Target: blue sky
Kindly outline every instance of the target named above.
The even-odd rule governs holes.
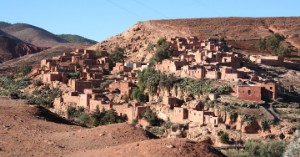
[[[120,33],[126,30],[131,26],[139,21],[144,21],[154,19],[196,18],[217,17],[262,17],[285,16],[300,16],[300,0],[248,0],[250,1],[242,0],[183,0],[125,0],[25,0],[2,0],[0,7],[0,21],[4,21],[14,23],[18,22],[31,24],[45,29],[56,34],[76,34],[98,41],[104,40],[109,37]]]

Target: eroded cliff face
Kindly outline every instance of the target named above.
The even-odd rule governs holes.
[[[41,51],[47,49],[47,48],[38,47],[34,45],[26,43],[4,36],[0,36],[0,63],[7,61],[11,59],[20,57],[26,55],[36,53]]]
[[[154,20],[142,22],[136,24],[126,31],[110,38],[90,47],[90,49],[112,50],[116,46],[124,47],[128,56],[128,60],[137,61],[148,61],[151,57],[153,53],[146,50],[148,43],[155,43],[160,38],[164,37],[169,38],[179,36],[181,37],[196,36],[200,39],[206,39],[210,37],[224,37],[230,42],[228,43],[235,47],[240,48],[239,51],[243,51],[246,53],[258,53],[255,47],[256,41],[269,35],[275,33],[279,33],[285,37],[285,42],[286,46],[290,46],[296,49],[300,48],[300,17],[287,17],[283,18],[213,18],[191,19],[158,20]]]

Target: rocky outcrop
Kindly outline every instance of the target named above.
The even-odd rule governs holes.
[[[4,62],[11,59],[20,57],[26,55],[36,53],[46,49],[47,48],[38,47],[34,45],[22,42],[22,41],[8,37],[9,36],[0,35],[0,55],[1,53],[0,59],[0,63]]]

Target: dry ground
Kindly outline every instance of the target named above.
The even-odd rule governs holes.
[[[164,139],[150,140],[145,131],[139,128],[133,127],[125,123],[103,126],[92,128],[86,128],[74,125],[41,107],[26,105],[24,100],[12,100],[6,97],[0,97],[0,157],[20,156],[24,157],[31,156],[47,157],[58,156],[137,156],[141,157],[156,156],[170,156],[174,157],[178,156],[222,156],[216,153],[212,148],[206,144],[202,143],[192,143],[182,139]]]

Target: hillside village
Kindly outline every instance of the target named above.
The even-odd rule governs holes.
[[[276,66],[286,66],[284,57],[255,55],[245,56],[233,50],[231,46],[223,39],[212,38],[204,40],[193,37],[184,38],[176,37],[168,40],[161,39],[158,44],[167,44],[167,49],[172,50],[171,55],[160,61],[144,63],[121,59],[117,61],[112,59],[110,54],[105,51],[97,51],[81,49],[52,58],[42,60],[37,72],[41,75],[37,77],[45,84],[61,88],[63,93],[54,100],[52,111],[68,118],[68,109],[72,107],[77,109],[81,108],[88,113],[92,113],[98,110],[108,110],[113,109],[124,120],[130,123],[136,123],[146,129],[151,129],[162,136],[177,137],[185,137],[196,141],[208,136],[214,140],[223,132],[228,132],[231,137],[237,136],[237,130],[248,135],[239,138],[245,140],[255,134],[261,134],[255,138],[271,135],[281,139],[290,139],[292,135],[289,128],[270,127],[279,119],[275,112],[264,107],[278,98],[279,89],[278,82],[272,78],[260,75],[256,71],[257,65]],[[158,123],[145,119],[145,113],[150,113],[166,123],[172,124],[170,131],[155,129]],[[158,49],[154,45],[153,49]]]

